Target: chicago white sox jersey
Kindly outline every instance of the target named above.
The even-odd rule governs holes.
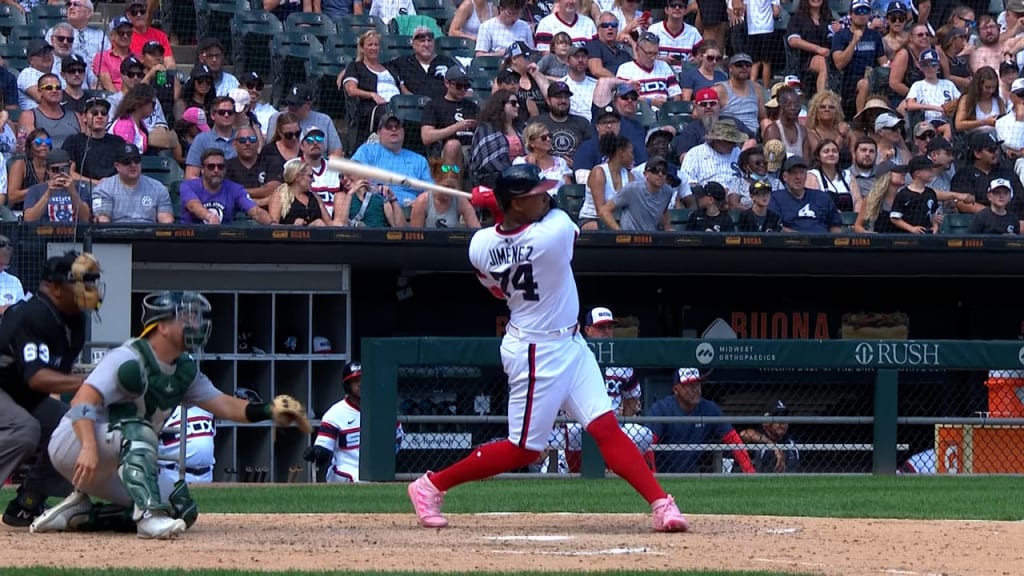
[[[341,190],[341,174],[335,171],[327,170],[326,160],[321,159],[321,164],[318,170],[315,166],[312,172],[313,176],[311,184],[311,191],[319,196],[325,207],[328,213],[328,218],[333,218],[333,209],[334,195]]]
[[[580,231],[566,213],[554,207],[541,220],[510,231],[503,231],[497,226],[481,229],[474,234],[469,249],[470,260],[476,271],[478,280],[496,296],[505,299],[510,311],[510,322],[519,329],[537,332],[549,332],[575,326],[579,313],[578,293],[571,265],[575,241]]]
[[[187,413],[186,442],[186,468],[197,469],[215,466],[214,447],[215,427],[213,414],[197,406],[190,406]],[[180,434],[161,434],[158,452],[160,457],[177,458],[179,454],[180,444]],[[165,428],[178,428],[181,422],[181,409],[179,405],[165,423]],[[161,463],[167,462],[161,459]]]
[[[659,36],[659,53],[661,57],[679,55],[681,63],[690,60],[692,55],[692,47],[703,39],[700,32],[694,27],[684,23],[679,33],[674,35],[666,29],[665,20],[652,25],[649,31]]]
[[[332,406],[324,415],[320,424],[315,444],[333,452],[332,464],[327,474],[327,482],[359,482],[360,435],[361,415],[360,409],[354,406],[345,398]],[[396,425],[396,450],[404,435],[401,424]]]
[[[592,19],[586,15],[577,14],[574,21],[570,23],[562,20],[555,11],[546,16],[538,23],[535,34],[535,45],[537,50],[544,52],[550,51],[550,44],[555,34],[559,32],[566,32],[571,38],[573,45],[583,47],[588,42],[596,37],[597,29]]]
[[[627,367],[612,367],[610,366],[605,368],[604,373],[605,382],[609,398],[611,399],[613,409],[617,414],[621,407],[623,399],[637,398],[641,398],[641,387],[639,379],[636,375],[633,368]]]
[[[621,80],[638,82],[638,93],[641,98],[645,98],[657,96],[664,96],[672,99],[682,93],[675,74],[666,62],[659,60],[655,60],[652,69],[645,69],[634,61],[621,64],[616,73],[617,77]]]

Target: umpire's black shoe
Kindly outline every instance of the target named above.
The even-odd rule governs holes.
[[[45,499],[41,499],[32,494],[24,493],[20,493],[18,497],[10,501],[2,517],[3,523],[9,526],[22,528],[29,527],[38,515],[43,514]]]

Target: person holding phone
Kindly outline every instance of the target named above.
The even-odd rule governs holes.
[[[694,45],[701,41],[702,37],[697,28],[686,24],[684,18],[686,11],[686,0],[669,0],[665,12],[665,19],[654,24],[649,31],[659,37],[659,54],[658,59],[667,62],[678,74],[683,63],[691,59]]]
[[[89,222],[91,218],[91,199],[87,191],[79,192],[78,186],[73,183],[71,176],[71,159],[69,153],[60,148],[52,148],[47,155],[46,160],[47,180],[28,188],[24,204],[24,222],[72,223],[76,221]]]

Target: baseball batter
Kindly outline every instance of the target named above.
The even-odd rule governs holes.
[[[211,328],[209,301],[198,292],[161,292],[148,295],[143,300],[143,334],[108,352],[78,390],[50,442],[48,451],[54,466],[77,489],[63,501],[38,517],[30,526],[31,532],[43,532],[106,529],[121,525],[129,513],[140,538],[167,539],[183,534],[199,515],[185,482],[177,482],[168,496],[161,495],[158,485],[157,436],[174,407],[184,402],[200,406],[217,417],[238,422],[255,422],[273,418],[278,424],[296,422],[304,433],[312,431],[299,403],[292,398],[279,396],[271,405],[255,404],[221,393],[199,369],[190,352],[197,351],[207,342]],[[111,501],[114,506],[94,506],[89,496]]]
[[[342,377],[346,396],[327,410],[322,419],[314,445],[305,451],[304,457],[307,461],[314,462],[321,468],[330,464],[326,474],[326,482],[331,483],[350,483],[359,481],[360,438],[361,416],[360,408],[361,394],[361,363],[351,362],[345,366]],[[404,435],[400,422],[396,427],[396,453],[400,446]]]
[[[479,280],[495,296],[506,301],[511,314],[501,346],[502,363],[509,380],[508,438],[477,447],[468,457],[439,472],[426,474],[409,485],[408,492],[421,526],[439,528],[449,523],[440,510],[445,492],[458,485],[532,464],[546,447],[558,410],[562,407],[594,437],[609,468],[630,483],[652,506],[654,531],[686,531],[689,525],[672,499],[657,482],[637,448],[620,429],[607,395],[601,370],[578,329],[579,300],[571,266],[574,244],[579,230],[567,214],[557,208],[548,190],[558,183],[543,178],[539,167],[525,163],[507,168],[496,180],[494,195],[505,217],[501,224],[475,232],[468,253]]]
[[[92,255],[71,253],[47,259],[37,294],[31,300],[19,302],[5,311],[0,329],[0,485],[24,461],[34,456],[35,461],[18,490],[18,496],[9,502],[1,520],[9,526],[26,528],[41,514],[48,496],[66,496],[72,487],[53,467],[46,450],[50,437],[68,408],[67,404],[50,396],[54,394],[74,393],[82,385],[83,375],[72,373],[73,365],[83,349],[87,314],[99,309],[103,295],[99,264]]]
[[[215,462],[215,443],[216,429],[213,414],[197,406],[189,406],[187,410],[186,435],[185,482],[189,484],[212,482]],[[169,429],[179,429],[181,425],[181,407],[179,404],[164,425],[164,431],[159,434],[158,456],[160,469],[159,483],[161,495],[169,495],[181,475],[177,461],[180,456],[181,440],[180,433],[165,431]]]

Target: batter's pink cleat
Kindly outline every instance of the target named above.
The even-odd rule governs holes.
[[[408,493],[421,526],[431,528],[442,528],[448,526],[448,520],[440,513],[444,498],[444,492],[439,491],[430,480],[428,472],[408,485]]]
[[[657,532],[687,532],[689,528],[689,524],[685,517],[681,514],[671,495],[666,496],[668,497],[657,500],[651,504],[652,510],[652,522],[653,530]]]

